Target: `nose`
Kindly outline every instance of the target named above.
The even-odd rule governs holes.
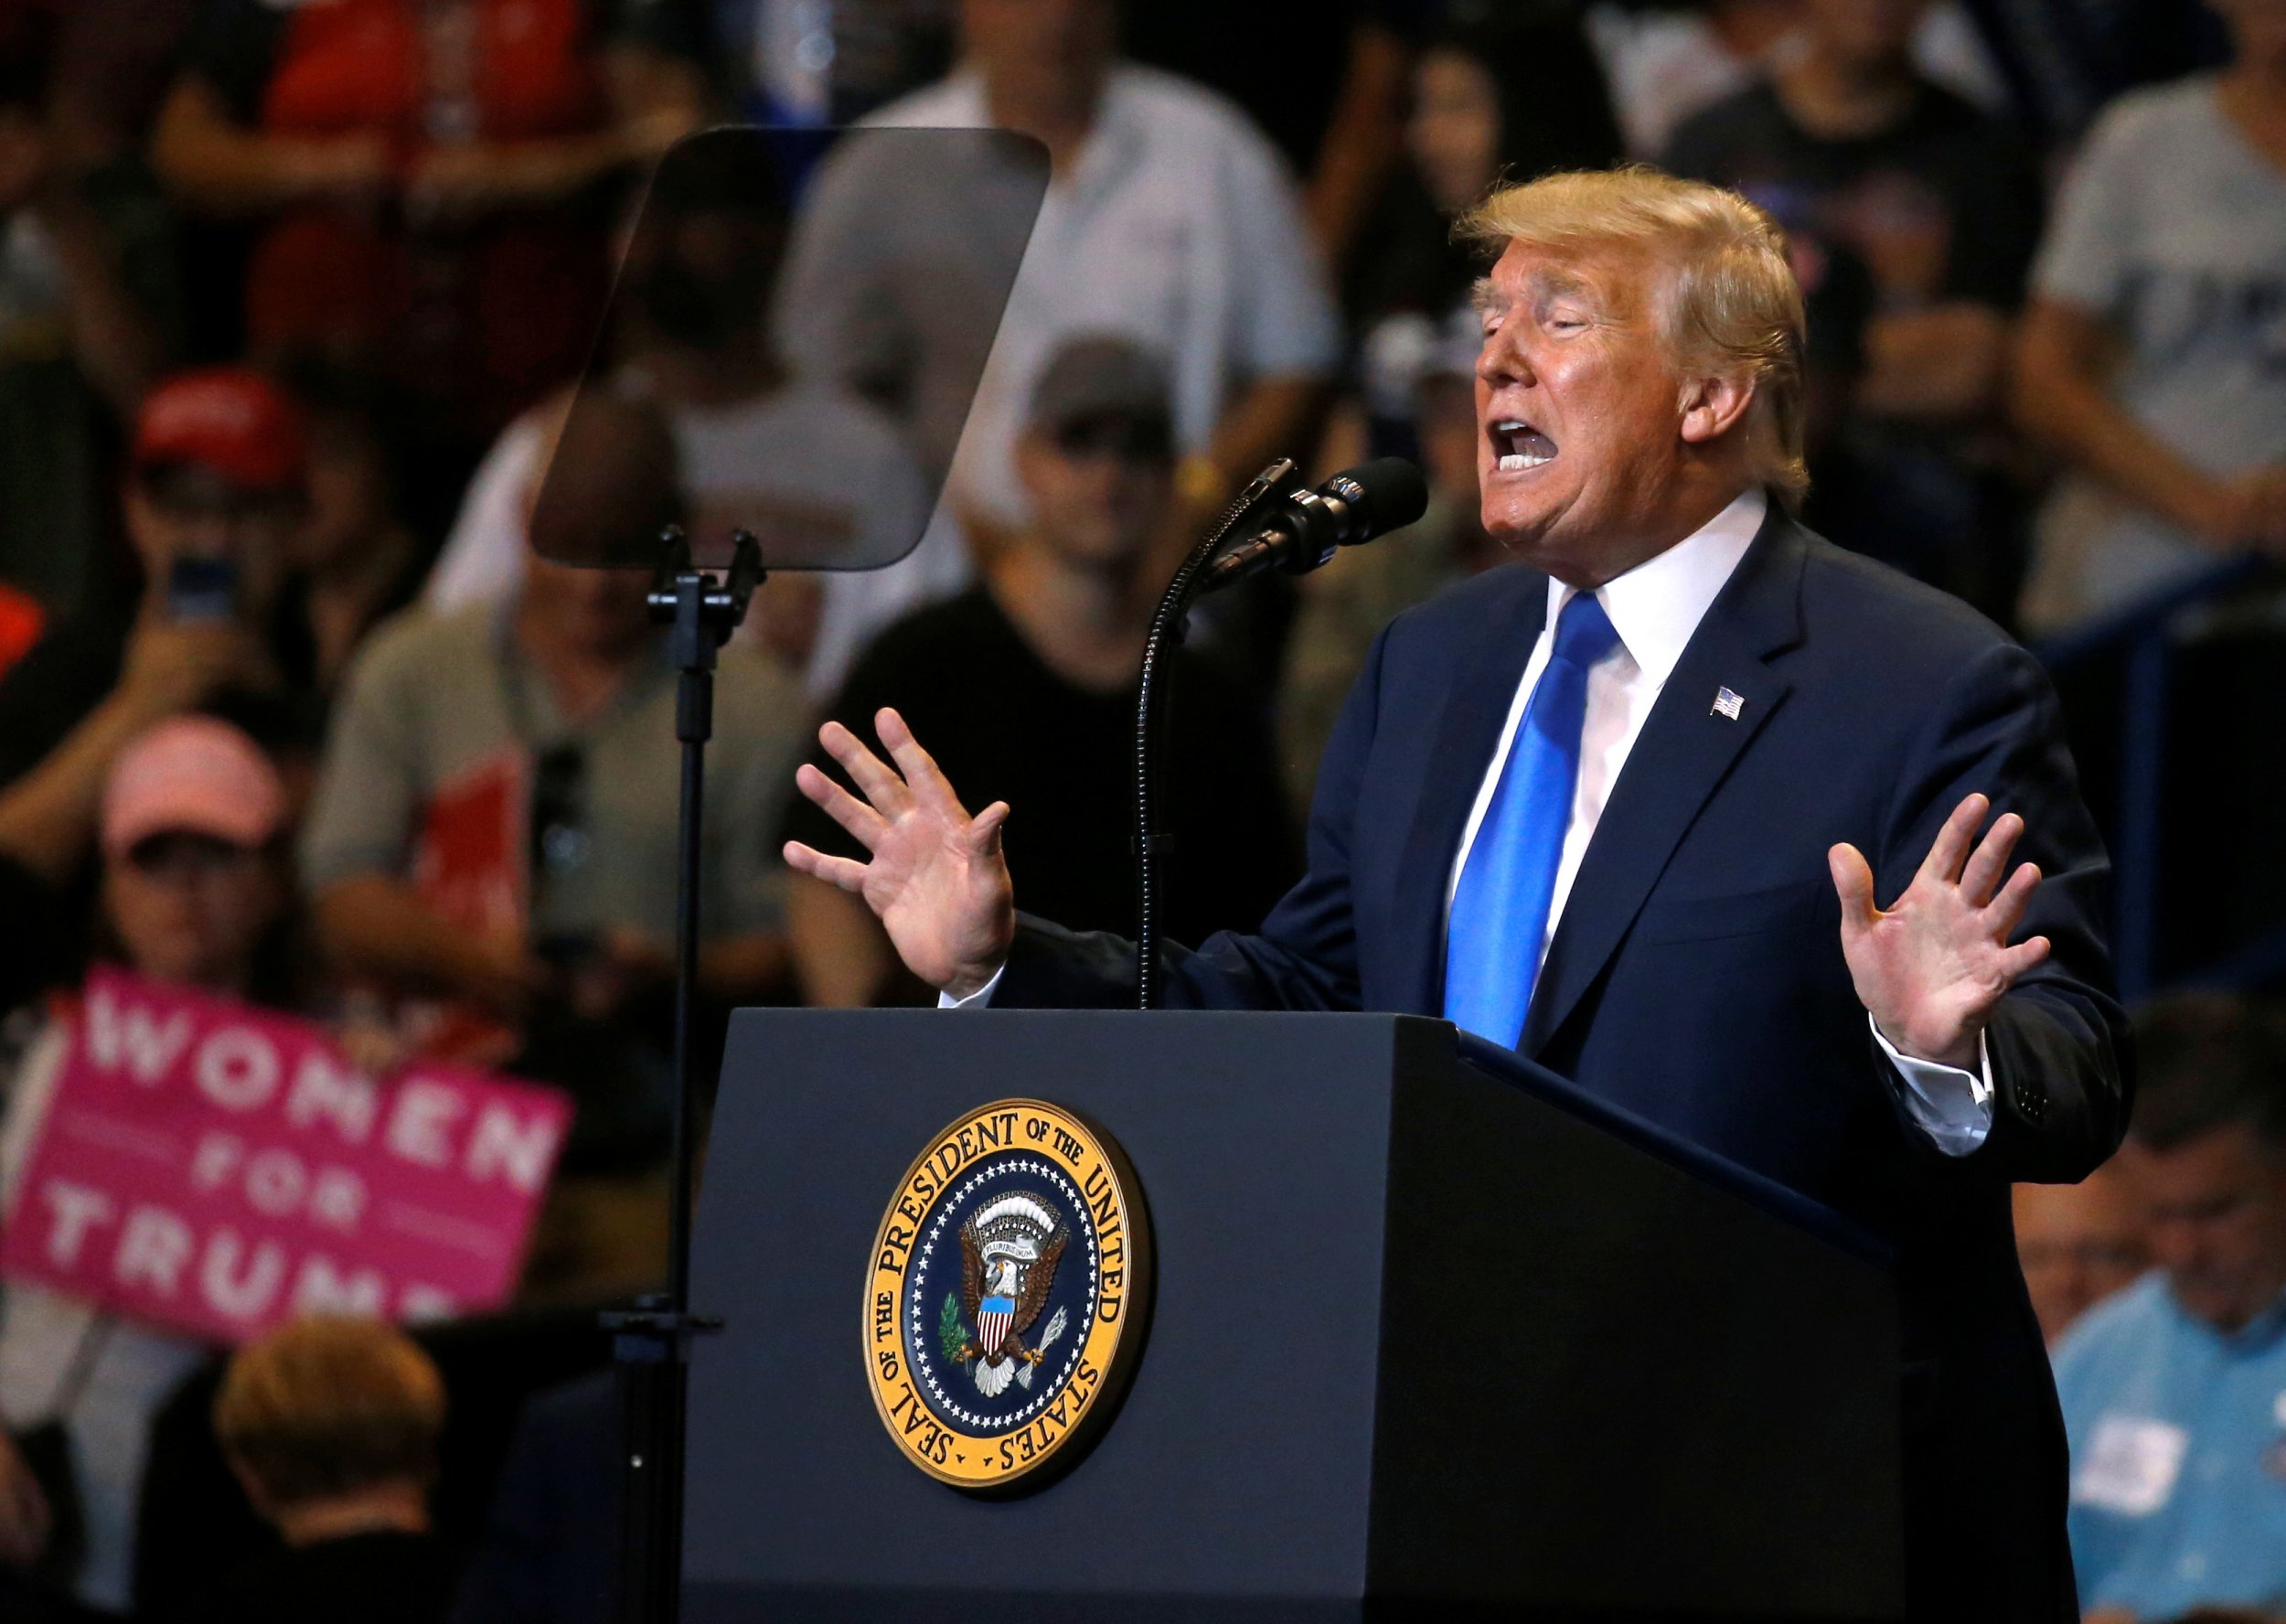
[[[1522,347],[1506,327],[1487,335],[1482,344],[1476,369],[1476,378],[1487,387],[1494,390],[1512,385],[1529,387],[1536,379]]]

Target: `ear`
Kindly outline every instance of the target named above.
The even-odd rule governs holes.
[[[1680,435],[1687,444],[1707,446],[1732,431],[1744,418],[1754,398],[1754,386],[1750,380],[1720,375],[1705,375],[1684,379],[1681,393]]]

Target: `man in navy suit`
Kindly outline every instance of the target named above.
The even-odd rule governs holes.
[[[1807,533],[1786,512],[1801,492],[1801,300],[1769,219],[1733,194],[1643,171],[1552,176],[1495,194],[1473,223],[1501,255],[1479,293],[1486,336],[1477,373],[1483,522],[1519,559],[1397,618],[1377,644],[1325,754],[1312,815],[1309,873],[1255,935],[1168,950],[1168,1002],[1191,1006],[1440,1013],[1706,1147],[1857,1217],[1895,1244],[1903,1314],[1908,1585],[1913,1617],[1933,1620],[2074,1619],[2062,1433],[2040,1338],[2014,1259],[2009,1183],[2079,1179],[2116,1148],[2127,1116],[2122,1031],[2099,924],[2107,861],[2078,794],[2050,689],[2030,657],[1963,606]],[[860,795],[805,766],[799,785],[867,849],[869,861],[788,848],[790,864],[864,895],[912,968],[954,1003],[1117,1005],[1132,985],[1132,946],[1018,916],[999,842],[1005,802],[971,816],[892,710],[876,719],[893,768],[839,727],[823,739]]]

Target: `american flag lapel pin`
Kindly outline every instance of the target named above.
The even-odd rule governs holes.
[[[1739,721],[1745,700],[1743,696],[1725,686],[1719,688],[1711,708],[1710,714],[1719,715],[1729,721]]]

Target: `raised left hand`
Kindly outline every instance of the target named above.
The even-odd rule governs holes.
[[[2008,945],[2042,876],[2029,861],[2002,878],[2024,824],[2014,813],[2003,815],[1971,851],[1977,830],[1991,807],[1988,796],[1972,793],[1949,817],[1911,883],[1886,912],[1875,906],[1872,868],[1858,849],[1844,842],[1829,849],[1830,871],[1842,903],[1841,942],[1857,995],[1890,1043],[1906,1056],[1976,1071],[1980,1040],[1992,1010],[2014,982],[2046,958],[2051,945],[2044,935]]]

